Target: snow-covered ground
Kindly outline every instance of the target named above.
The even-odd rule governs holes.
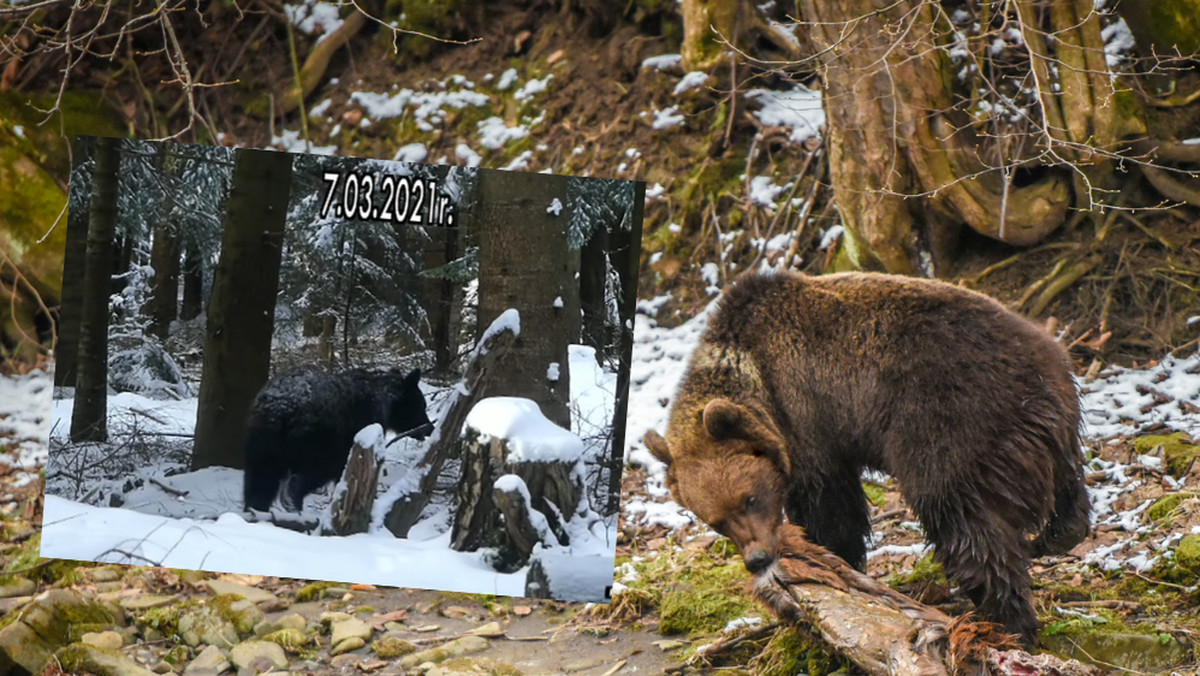
[[[157,565],[193,569],[518,596],[525,595],[526,568],[511,574],[498,573],[484,560],[482,552],[466,553],[449,549],[450,507],[436,502],[405,539],[397,539],[378,523],[367,533],[344,537],[305,535],[263,522],[247,522],[241,510],[242,471],[217,466],[190,473],[177,456],[146,460],[126,477],[76,485],[88,461],[51,459],[42,538],[42,556],[70,559]],[[603,450],[614,408],[615,376],[598,367],[591,347],[571,346],[570,357],[573,433],[555,428],[585,460],[596,461]],[[40,440],[32,444],[44,450],[44,436],[53,425],[52,440],[57,447],[65,440],[73,404],[70,398],[49,401],[49,378],[4,379],[3,383],[13,394],[2,399],[13,404],[13,417],[22,432]],[[163,434],[190,435],[194,424],[197,400],[161,401],[123,392],[109,397],[110,430],[137,431],[143,435]],[[612,569],[616,539],[616,518],[600,519],[594,512],[573,518],[566,526],[571,545],[551,549],[556,561],[576,559],[581,570]],[[426,443],[405,439],[385,449],[387,475],[381,478],[381,488],[412,479],[409,470],[422,458]],[[119,507],[100,507],[54,495],[58,491],[82,498],[97,487],[118,492],[125,502]],[[603,601],[610,581],[588,574],[589,588],[572,587],[570,600]],[[451,388],[436,388],[424,382],[431,418],[441,419]],[[330,499],[326,494],[309,497],[299,518],[316,522],[325,512]],[[31,447],[29,464],[45,463],[45,452]],[[480,425],[490,424],[486,407],[474,417]],[[495,416],[505,417],[509,407],[493,406]],[[140,484],[131,490],[117,490],[127,480]],[[93,456],[114,450],[107,446],[92,449]],[[490,422],[502,428],[504,419]]]

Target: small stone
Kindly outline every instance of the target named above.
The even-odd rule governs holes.
[[[105,567],[103,568],[92,568],[85,574],[85,578],[92,582],[97,583],[112,582],[120,580],[121,576],[120,572],[112,568]]]
[[[295,629],[299,631],[304,631],[307,627],[307,621],[303,616],[298,613],[292,613],[292,614],[279,618],[277,621],[281,628],[286,628]]]
[[[652,643],[663,651],[666,652],[684,647],[688,644],[682,641],[671,639],[655,641]]]
[[[188,645],[195,647],[203,643],[216,645],[220,647],[230,647],[238,641],[238,632],[232,623],[221,616],[216,609],[209,606],[197,606],[188,608],[181,612],[178,622],[178,633]]]
[[[362,648],[365,644],[365,640],[357,636],[353,636],[339,642],[334,643],[334,646],[331,651],[330,655],[338,655]]]
[[[127,598],[122,598],[118,600],[119,605],[127,611],[142,611],[157,607],[163,606],[176,601],[178,597],[173,595],[169,596],[150,594],[146,594]]]
[[[472,618],[478,616],[479,613],[473,609],[461,606],[449,606],[442,609],[440,612],[443,616],[454,619]]]
[[[23,577],[15,576],[11,581],[4,584],[0,584],[0,598],[8,598],[32,595],[36,590],[36,584],[33,582]]]
[[[416,648],[413,644],[409,642],[394,636],[385,636],[378,639],[372,643],[372,649],[377,657],[387,660],[394,659],[415,652]]]
[[[331,623],[354,618],[353,616],[347,613],[336,611],[325,611],[320,614],[319,617],[320,622],[325,623]]]
[[[254,602],[248,599],[241,599],[232,603],[228,607],[228,611],[225,615],[227,619],[233,623],[239,634],[246,634],[251,633],[256,625],[264,620],[264,613]]]
[[[372,636],[373,629],[370,625],[363,621],[356,618],[350,618],[344,620],[336,621],[331,624],[331,644],[336,645],[349,638],[361,638],[364,642]]]
[[[135,662],[118,653],[114,654],[83,643],[74,643],[59,650],[54,654],[54,658],[64,671],[75,673],[83,672],[108,676],[154,676],[155,673],[139,665]]]
[[[591,657],[563,664],[562,669],[564,672],[569,673],[595,668],[605,663],[607,659],[600,657]]]
[[[468,631],[466,634],[490,638],[502,637],[505,634],[503,630],[498,622],[493,621]]]
[[[84,643],[103,650],[114,651],[119,650],[124,644],[124,639],[118,632],[109,630],[101,632],[88,632],[84,633],[80,640]]]
[[[289,663],[283,648],[275,643],[266,641],[252,640],[235,645],[230,652],[230,660],[239,670],[253,665],[258,662],[263,661],[276,669],[285,669]]]
[[[265,635],[261,639],[279,644],[289,652],[295,653],[308,644],[309,639],[302,631],[290,628],[285,628]]]
[[[411,630],[418,633],[428,633],[437,631],[441,628],[440,625],[432,624],[416,627]]]
[[[278,601],[277,597],[271,592],[251,586],[220,580],[206,580],[206,584],[214,596],[230,594],[249,600],[253,603]]]
[[[468,635],[455,639],[440,646],[408,655],[401,659],[399,665],[403,668],[407,669],[426,662],[440,662],[452,658],[480,652],[487,649],[490,645],[487,639],[477,636]]]

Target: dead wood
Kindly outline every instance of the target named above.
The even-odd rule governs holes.
[[[501,315],[486,332],[470,356],[463,378],[454,390],[453,399],[433,432],[428,450],[414,471],[422,472],[419,488],[399,498],[392,506],[385,520],[385,526],[397,537],[404,537],[428,504],[445,463],[461,454],[462,443],[460,432],[470,410],[481,397],[480,386],[486,373],[506,352],[516,338],[517,332],[509,327],[497,330],[497,324],[505,315]]]
[[[379,465],[372,450],[355,443],[351,450],[343,476],[345,490],[337,495],[331,507],[331,518],[328,534],[343,536],[367,531],[376,492],[379,469]]]
[[[1047,655],[1033,656],[1016,649],[1017,639],[992,623],[974,621],[967,616],[955,619],[937,609],[922,604],[861,573],[824,548],[808,541],[800,527],[784,524],[776,563],[755,577],[754,594],[786,622],[809,625],[826,644],[870,674],[914,675],[961,674],[1091,674],[1095,671],[1075,661],[1066,661]]]

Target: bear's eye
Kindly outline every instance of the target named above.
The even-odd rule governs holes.
[[[751,495],[746,498],[744,504],[744,508],[748,511],[750,511],[757,507],[759,502],[757,496]]]

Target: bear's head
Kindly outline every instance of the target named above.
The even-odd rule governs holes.
[[[403,436],[424,440],[433,431],[433,425],[428,418],[426,410],[426,399],[419,386],[421,371],[417,369],[402,377],[399,371],[390,371],[389,376],[386,427]]]
[[[728,399],[718,398],[710,401],[685,425],[672,424],[670,441],[651,429],[643,438],[643,442],[656,458],[667,464],[667,483],[675,500],[692,511],[696,516],[733,541],[743,556],[747,568],[754,574],[772,564],[777,548],[777,532],[783,520],[783,508],[790,466],[782,435],[770,419]]]

